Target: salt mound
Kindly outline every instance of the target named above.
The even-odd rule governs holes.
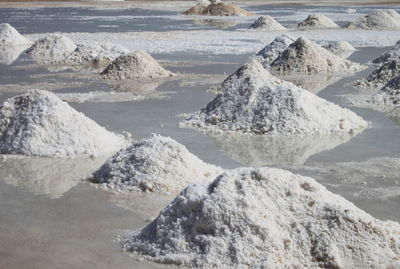
[[[390,106],[400,107],[400,77],[399,72],[396,77],[392,79],[381,89],[379,91],[377,94],[373,95],[370,102],[377,104],[385,105]]]
[[[265,15],[267,16],[262,16],[257,19],[250,27],[250,28],[270,30],[286,30],[286,28],[284,27],[273,18],[271,16]]]
[[[204,12],[205,8],[211,4],[211,2],[207,0],[200,0],[199,2],[198,0],[196,5],[192,7],[188,10],[182,13],[185,15],[200,15]]]
[[[400,15],[394,10],[376,10],[358,19],[354,22],[352,22],[346,25],[345,28],[352,29],[378,30],[396,30],[400,29]]]
[[[55,63],[64,61],[75,51],[76,47],[75,43],[72,40],[65,36],[60,34],[50,34],[36,41],[31,48],[28,49],[27,52],[33,59],[40,63]]]
[[[282,35],[277,37],[270,43],[257,53],[256,55],[260,60],[264,66],[265,67],[267,66],[277,58],[291,43],[295,41],[293,38],[287,35]]]
[[[348,42],[346,41],[334,41],[322,46],[324,48],[333,54],[340,57],[345,58],[349,57],[356,49]]]
[[[396,59],[400,59],[400,40],[399,40],[394,47],[384,53],[380,56],[373,60],[372,62],[376,64],[380,64]]]
[[[309,15],[306,19],[298,23],[297,28],[302,29],[306,29],[315,28],[313,29],[320,28],[338,28],[339,26],[330,19],[324,15],[320,14],[312,14],[314,15]]]
[[[209,181],[222,172],[221,168],[205,163],[187,150],[185,146],[168,137],[164,137],[157,135],[153,135],[152,137],[138,141],[127,148],[120,151],[108,160],[98,171],[93,174],[91,181],[95,183],[100,183],[111,189],[121,191],[140,191],[163,192],[176,192],[180,191],[190,183],[205,181]]]
[[[111,63],[101,74],[102,77],[108,79],[139,79],[162,78],[169,77],[174,74],[166,70],[152,57],[144,51],[138,51],[127,55],[120,56]]]
[[[138,253],[155,262],[205,268],[386,268],[400,267],[399,255],[400,251],[400,224],[392,221],[381,221],[373,217],[338,195],[332,193],[312,178],[296,175],[284,170],[269,168],[240,168],[224,172],[210,184],[195,184],[188,187],[177,196],[174,201],[164,208],[153,222],[128,236],[124,244],[126,250]]]
[[[0,64],[11,65],[21,54],[23,52],[27,49],[27,46],[25,45],[17,45],[19,46],[5,47],[0,47]]]
[[[300,37],[278,56],[271,64],[271,70],[279,74],[296,73],[338,73],[355,72],[360,71],[366,68],[366,66],[344,59],[335,55],[313,42],[304,38]]]
[[[344,109],[290,83],[279,79],[273,76],[256,61],[252,61],[239,69],[225,80],[220,87],[221,93],[204,108],[200,111],[190,115],[181,125],[204,129],[211,132],[230,131],[237,131],[245,133],[250,133],[274,135],[305,134],[318,134],[347,133],[367,127],[367,123],[351,111]]]
[[[14,28],[9,24],[7,23],[1,23],[0,26],[0,47],[5,48],[3,47],[24,46],[29,46],[32,42],[28,39],[23,36]]]
[[[206,7],[206,3],[201,3],[184,12],[183,14],[188,15],[196,15],[217,16],[245,16],[254,15],[254,14],[243,9],[237,6],[223,3],[221,2],[213,1],[208,5]]]
[[[107,130],[96,123],[61,100],[54,94],[50,92],[37,90],[30,90],[27,93],[7,99],[0,107],[0,154],[13,154],[35,156],[70,157],[77,156],[87,156],[111,153],[117,150],[125,145],[125,139]]]
[[[396,77],[400,72],[400,58],[399,58],[388,61],[375,70],[364,80],[360,80],[356,81],[355,86],[360,87],[382,87],[392,79]]]

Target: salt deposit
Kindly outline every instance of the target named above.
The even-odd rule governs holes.
[[[129,235],[124,243],[124,249],[142,254],[145,258],[155,262],[205,268],[381,268],[395,268],[400,266],[400,224],[392,221],[379,221],[343,198],[331,192],[311,178],[293,174],[287,171],[271,168],[239,168],[226,172],[218,177],[210,184],[194,184],[189,186],[176,197],[174,201],[164,208],[153,222]]]
[[[277,37],[270,43],[257,53],[256,55],[260,60],[262,63],[264,67],[268,67],[270,63],[274,61],[279,55],[281,53],[292,43],[295,41],[293,38],[287,35],[282,35]]]
[[[393,60],[398,59],[400,59],[400,40],[399,40],[394,47],[387,51],[383,53],[383,54],[372,61],[373,63],[380,64]]]
[[[358,19],[354,22],[352,22],[346,25],[345,28],[352,29],[378,30],[400,30],[400,15],[394,10],[375,10],[370,13]]]
[[[356,49],[348,42],[346,41],[334,41],[322,46],[324,48],[329,51],[333,54],[340,57],[345,58],[349,57]]]
[[[187,150],[185,146],[168,137],[164,137],[157,135],[153,135],[152,137],[143,139],[120,151],[108,160],[98,171],[93,174],[91,181],[95,183],[99,183],[110,189],[118,191],[161,192],[165,193],[174,192],[179,192],[190,183],[204,181],[209,182],[217,175],[223,172],[221,168],[205,163]]]
[[[76,47],[75,43],[67,37],[61,34],[55,33],[57,34],[50,34],[36,41],[35,42],[32,47],[27,50],[27,53],[36,61],[40,63],[55,63],[64,61],[75,51]]]
[[[211,2],[208,6],[206,2],[202,3],[199,3],[193,7],[183,13],[183,14],[188,15],[195,15],[218,16],[245,16],[254,15],[254,14],[243,9],[237,6],[217,1],[210,1]]]
[[[367,87],[378,88],[383,86],[398,75],[400,71],[400,58],[394,59],[387,62],[386,62],[379,67],[375,70],[365,79],[356,81],[355,84],[356,87]]]
[[[200,15],[204,13],[205,8],[211,4],[211,2],[207,0],[199,0],[201,1],[197,1],[196,5],[190,8],[190,9],[182,13],[185,15]]]
[[[120,56],[111,63],[101,74],[102,77],[108,79],[148,79],[163,78],[173,76],[173,73],[166,70],[152,57],[144,51],[139,51],[126,55]]]
[[[7,23],[1,23],[0,26],[0,48],[8,47],[21,46],[29,46],[32,42],[28,39],[23,36],[14,28],[9,24]]]
[[[108,131],[81,113],[75,110],[66,103],[62,101],[54,94],[50,92],[37,90],[31,90],[26,93],[7,99],[0,107],[0,154],[12,154],[36,156],[66,157],[99,155],[112,153],[127,144],[125,138]]]
[[[344,109],[290,83],[279,79],[273,76],[256,61],[252,61],[239,69],[225,80],[220,87],[220,94],[200,111],[190,115],[186,115],[186,120],[181,123],[182,126],[204,129],[209,132],[234,131],[248,133],[274,135],[305,134],[309,135],[316,134],[350,133],[366,127],[367,123],[351,111]]]
[[[369,102],[380,105],[385,105],[391,107],[400,107],[400,73],[397,73],[397,76],[392,79],[381,89],[380,89],[378,93],[372,96]]]
[[[338,73],[357,72],[366,68],[366,66],[344,59],[333,54],[312,41],[300,37],[278,56],[271,64],[271,70],[276,73],[282,74],[295,73]]]
[[[306,19],[297,24],[297,28],[300,29],[312,29],[331,28],[335,28],[339,27],[337,24],[323,14],[312,14],[314,15],[309,15]]]
[[[250,28],[268,30],[286,30],[286,28],[284,27],[273,18],[270,16],[267,15],[259,17],[253,24],[251,24]]]
[[[23,52],[27,49],[27,46],[25,45],[17,45],[19,46],[5,47],[0,47],[0,64],[11,65],[21,54]]]

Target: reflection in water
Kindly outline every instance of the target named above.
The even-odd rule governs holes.
[[[397,125],[400,126],[400,108],[395,108],[397,109],[394,109],[388,113],[387,114],[390,119]]]
[[[238,24],[238,22],[234,20],[213,19],[212,19],[193,19],[192,22],[197,25],[207,25],[219,28],[220,29],[225,29],[231,27],[232,27]]]
[[[95,159],[84,159],[38,158],[0,155],[4,158],[0,162],[0,179],[11,185],[24,189],[37,195],[42,195],[54,199],[60,198],[66,192],[84,179],[101,166],[105,161],[107,156],[100,157]]]
[[[338,76],[314,75],[310,75],[308,76],[290,76],[280,77],[280,78],[293,83],[294,84],[315,94],[324,89],[330,85],[342,78]]]
[[[29,46],[23,45],[25,46],[17,46],[2,48],[0,48],[0,64],[9,65],[10,65],[20,56],[22,52],[26,50]]]
[[[332,136],[328,135],[322,136],[299,136],[275,137],[256,135],[228,134],[213,135],[209,134],[214,141],[217,147],[223,151],[233,159],[245,165],[251,166],[278,165],[284,165],[295,166],[304,164],[310,156],[325,150],[329,150],[334,148],[339,145],[347,142],[351,139],[353,135],[342,135]]]

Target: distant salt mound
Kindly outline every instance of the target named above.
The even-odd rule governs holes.
[[[147,53],[143,51],[139,51],[126,55],[120,56],[111,63],[101,74],[102,77],[106,79],[149,79],[170,77],[174,74],[166,70],[152,57]]]
[[[153,135],[152,137],[143,139],[120,151],[108,160],[98,171],[94,173],[91,179],[92,182],[102,184],[108,188],[119,191],[160,192],[179,192],[189,184],[195,182],[200,182],[204,181],[209,182],[222,172],[221,168],[205,163],[187,150],[185,146],[168,137],[164,137],[157,135]]]
[[[312,14],[314,15],[309,15],[306,19],[297,24],[297,28],[300,29],[309,29],[334,28],[338,28],[339,26],[334,22],[330,19],[324,15],[320,14]]]
[[[211,2],[207,0],[199,0],[201,1],[197,1],[196,5],[192,7],[188,10],[182,13],[185,15],[200,15],[204,13],[205,8],[211,4]]]
[[[376,64],[381,64],[396,59],[400,59],[400,40],[399,40],[394,47],[389,50],[385,52],[380,56],[373,60],[372,62]]]
[[[381,221],[376,219],[345,199],[331,192],[311,178],[293,174],[287,171],[273,168],[239,168],[225,172],[209,184],[194,184],[189,186],[176,197],[174,201],[164,208],[153,222],[127,236],[124,245],[124,249],[143,255],[146,259],[157,262],[199,268],[380,268],[399,268],[400,224],[392,221]]]
[[[346,58],[349,56],[356,50],[349,42],[345,41],[333,41],[335,42],[331,42],[323,46],[322,47],[329,51],[333,54],[340,57],[345,58]]]
[[[10,47],[19,46],[29,46],[32,42],[28,39],[23,36],[14,28],[9,24],[7,23],[1,23],[0,26],[0,48]]]
[[[205,5],[208,3],[198,3],[197,5],[186,11],[182,14],[189,15],[195,15],[216,16],[245,16],[254,15],[254,14],[243,9],[237,6],[223,3],[223,2],[216,1],[212,1],[209,5]]]
[[[375,70],[365,79],[359,80],[355,82],[355,86],[363,88],[364,87],[378,88],[383,86],[398,75],[400,74],[400,58],[397,58],[384,63],[380,67]]]
[[[364,120],[349,110],[344,109],[290,83],[279,79],[273,76],[256,61],[252,61],[239,69],[225,80],[220,87],[220,94],[199,112],[189,115],[180,125],[203,129],[209,132],[234,131],[239,132],[272,135],[298,135],[351,133],[355,130],[363,129],[368,125]]]
[[[266,67],[278,57],[289,45],[295,41],[293,38],[287,35],[282,35],[277,37],[270,43],[257,53],[256,55],[259,59],[265,68]]]
[[[358,19],[354,22],[352,22],[346,25],[345,28],[352,29],[378,30],[396,30],[400,29],[400,15],[394,10],[376,10]]]
[[[391,80],[381,89],[380,89],[378,93],[372,96],[370,101],[369,102],[379,105],[383,105],[391,107],[400,107],[400,73],[398,73],[398,75]]]
[[[271,30],[288,30],[284,27],[273,18],[273,17],[266,15],[267,16],[262,16],[257,19],[253,24],[251,24],[250,28],[256,29]]]
[[[299,73],[307,74],[318,73],[340,73],[357,72],[366,68],[366,66],[344,59],[335,55],[313,42],[304,38],[300,37],[278,56],[271,64],[271,70],[276,73],[280,74]]]
[[[67,37],[61,34],[55,33],[57,34],[52,34],[48,35],[43,38],[41,38],[34,43],[32,47],[27,50],[28,55],[29,55],[36,61],[40,63],[56,63],[63,62],[75,51],[76,47],[75,43]]]
[[[108,131],[81,113],[76,111],[66,103],[62,101],[54,94],[50,92],[37,90],[31,90],[24,94],[7,99],[0,107],[0,154],[13,154],[33,156],[66,157],[99,155],[111,153],[123,147],[126,143],[123,137]]]

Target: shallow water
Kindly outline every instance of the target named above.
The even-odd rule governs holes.
[[[150,98],[134,102],[70,103],[75,108],[113,131],[130,131],[135,138],[145,137],[153,133],[171,136],[205,161],[228,168],[249,165],[257,166],[270,165],[286,168],[315,178],[329,189],[345,197],[377,218],[400,221],[399,207],[400,203],[400,124],[383,113],[365,108],[348,107],[370,122],[370,127],[352,138],[320,140],[318,144],[307,141],[279,143],[282,148],[271,148],[273,142],[261,141],[257,138],[223,137],[212,137],[194,130],[179,128],[177,115],[196,111],[209,102],[215,95],[206,91],[221,78],[237,69],[251,55],[217,55],[198,54],[190,55],[187,51],[168,54],[155,54],[156,59],[179,62],[166,68],[182,74],[180,78],[162,82],[156,87],[156,91],[164,94],[164,98]],[[72,162],[63,166],[59,161],[37,160],[0,160],[0,268],[166,268],[152,263],[139,261],[123,252],[115,241],[116,236],[143,226],[147,218],[156,216],[160,208],[173,197],[158,198],[134,195],[118,196],[98,189],[82,180],[84,176],[102,163],[85,160],[79,163],[82,178],[70,171],[72,167],[79,168]],[[150,17],[143,19],[146,26],[152,16],[173,16],[169,19],[154,20],[157,29],[147,28],[141,29],[164,31],[173,25],[184,28],[188,22],[175,20],[173,12],[147,11],[143,14],[141,10],[116,11],[77,9],[48,9],[14,10],[9,13],[11,23],[22,28],[25,33],[75,30],[92,32],[101,31],[94,25],[111,23],[103,17],[115,17],[120,31],[129,31],[117,17],[138,14]],[[87,92],[97,90],[112,91],[113,87],[96,77],[95,73],[75,72],[69,69],[35,65],[27,56],[23,56],[11,65],[0,65],[0,102],[34,84],[39,87],[55,88],[56,93]],[[318,95],[342,106],[346,106],[344,95],[358,93],[349,83],[368,74],[375,67],[371,66],[368,70],[337,80],[323,89],[318,89]],[[349,58],[360,63],[366,63],[383,52],[387,48],[361,48]],[[282,14],[288,22],[308,12],[321,10],[317,7],[305,7],[298,13],[294,13],[295,6],[285,9],[275,7],[276,15]],[[58,15],[54,25],[43,24],[42,18],[51,13]],[[66,23],[75,15],[78,20],[66,28]],[[265,7],[251,7],[261,13],[266,13]],[[331,7],[323,7],[323,12],[337,12]],[[345,8],[337,8],[338,17],[345,13]],[[84,21],[84,16],[94,17],[89,24]]]

